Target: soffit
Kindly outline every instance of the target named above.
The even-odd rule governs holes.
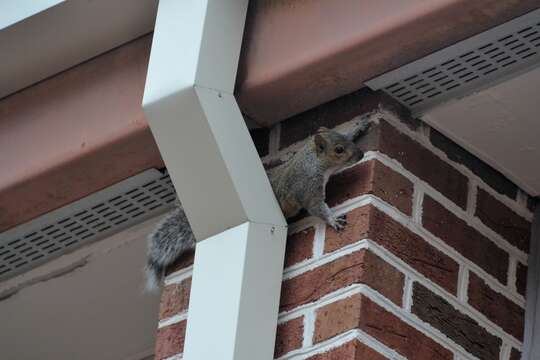
[[[531,195],[540,196],[540,130],[539,111],[540,67],[533,70],[458,100],[440,106],[429,111],[423,116],[424,120],[468,150],[501,172]]]

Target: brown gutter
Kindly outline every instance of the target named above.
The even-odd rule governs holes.
[[[260,124],[266,126],[361,88],[364,81],[450,44],[508,20],[540,6],[540,0],[410,0],[406,2],[398,0],[252,0],[237,85],[238,96],[242,110]],[[141,102],[149,53],[150,35],[130,43],[8,97],[0,101],[0,232],[69,203],[149,168],[164,166],[141,110]]]
[[[243,111],[261,125],[266,126],[361,88],[366,80],[393,69],[539,7],[539,0],[378,0],[289,0],[252,0],[238,79],[237,92]]]
[[[78,66],[0,101],[0,189],[0,232],[85,196],[149,168],[164,166],[141,109],[141,104],[151,37],[147,36]]]

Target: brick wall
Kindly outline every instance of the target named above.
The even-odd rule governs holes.
[[[360,163],[331,178],[327,188],[327,201],[338,213],[347,215],[348,225],[344,231],[337,233],[315,219],[301,215],[290,224],[277,333],[275,357],[281,359],[335,360],[422,359],[450,359],[513,360],[519,357],[523,339],[525,282],[529,234],[532,216],[527,195],[494,170],[425,125],[407,117],[399,108],[385,105],[382,111],[378,104],[388,101],[379,95],[361,91],[302,114],[275,127],[264,141],[265,162],[285,161],[320,125],[347,129],[355,125],[347,120],[365,112],[379,123],[361,143],[367,154]],[[181,358],[189,298],[192,256],[188,255],[178,263],[166,279],[161,305],[156,350],[156,360]]]

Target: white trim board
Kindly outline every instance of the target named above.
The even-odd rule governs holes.
[[[522,360],[535,360],[540,359],[540,206],[537,206],[534,217],[531,236],[530,247],[531,251],[529,256],[527,284],[526,305],[524,349],[522,356]]]

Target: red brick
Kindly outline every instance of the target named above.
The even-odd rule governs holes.
[[[498,192],[507,196],[510,198],[515,199],[517,194],[518,188],[515,184],[498,171],[469,152],[439,132],[433,128],[430,128],[429,136],[432,144],[440,150],[444,152],[449,159],[466,167],[492,188]]]
[[[314,342],[318,343],[328,339],[352,329],[360,329],[392,349],[409,359],[422,360],[434,359],[443,360],[454,358],[452,353],[433,340],[384,309],[363,295],[359,294],[327,305],[317,310],[314,337]]]
[[[413,184],[406,178],[402,175],[394,171],[376,160],[371,160],[346,170],[332,177],[329,182],[327,188],[326,196],[328,204],[331,206],[341,203],[351,198],[366,194],[371,194],[376,196],[408,215],[412,215],[412,204]]]
[[[156,341],[155,356],[155,360],[161,360],[183,352],[185,336],[187,321],[184,321],[158,329]]]
[[[493,290],[480,278],[475,274],[471,272],[469,278],[468,296],[469,300],[469,304],[482,313],[489,319],[502,328],[506,332],[512,335],[519,340],[523,340],[524,324],[524,309],[500,293]]]
[[[159,318],[162,319],[168,318],[174,315],[184,311],[188,309],[190,294],[191,282],[191,278],[183,280],[180,284],[173,284],[169,285],[164,288],[161,296],[161,300]]]
[[[426,148],[406,135],[400,132],[384,120],[381,120],[379,131],[379,137],[376,149],[401,163],[405,168],[440,192],[446,197],[462,208],[466,208],[468,189],[468,178],[462,174],[450,165],[438,157]]]
[[[434,293],[422,285],[416,282],[413,287],[413,302],[411,311],[421,319],[440,331],[453,341],[461,346],[469,353],[482,360],[489,360],[498,359],[502,342],[501,339],[489,333],[472,318],[462,313],[456,309],[442,297]]]
[[[166,275],[170,274],[177,271],[181,270],[190,266],[193,265],[195,251],[191,251],[184,254],[172,264],[169,267],[166,271]]]
[[[327,226],[326,231],[326,235],[324,247],[324,252],[329,253],[337,250],[343,247],[357,242],[363,239],[368,238],[372,224],[370,224],[372,209],[372,205],[368,205],[352,210],[346,214],[347,224],[343,230],[339,232],[336,232],[331,228]]]
[[[274,357],[277,358],[282,356],[289,352],[302,347],[304,326],[303,325],[303,317],[299,317],[278,325],[277,329],[276,338]]]
[[[430,197],[426,195],[423,204],[423,213],[422,222],[424,227],[436,236],[441,239],[464,256],[498,279],[502,284],[506,284],[509,260],[509,255],[490,240],[484,236]]]
[[[527,281],[527,277],[528,267],[518,262],[517,264],[516,277],[516,286],[518,293],[524,296],[526,295]]]
[[[372,94],[369,89],[364,88],[353,93],[346,95],[292,117],[281,122],[281,128],[280,149],[300,141],[313,134],[322,126],[332,128],[348,121],[358,115],[364,114],[379,108],[380,102],[388,102],[388,96],[383,93],[376,93]]]
[[[529,246],[531,223],[517,214],[512,210],[489,194],[485,190],[478,188],[477,201],[475,215],[485,224],[499,234],[513,245],[524,251],[529,252]]]
[[[346,343],[327,352],[320,354],[315,355],[308,358],[305,360],[387,360],[388,358],[380,354],[371,348],[357,340],[353,340]]]
[[[314,237],[315,231],[313,227],[303,230],[288,236],[287,240],[287,244],[285,256],[285,267],[288,267],[310,258],[312,257],[313,253],[313,249]]]
[[[361,250],[347,255],[288,280],[283,283],[281,295],[281,310],[285,311],[316,300],[329,293],[356,283],[362,283],[367,284],[398,305],[401,305],[404,282],[404,275],[371,252],[365,250]]]
[[[325,252],[330,252],[362,239],[369,238],[388,250],[422,274],[450,292],[456,294],[459,265],[451,258],[429,244],[423,239],[372,205],[368,205],[351,211],[347,215],[348,224],[343,231],[338,233],[328,227],[325,244]]]
[[[520,352],[514,348],[513,347],[511,352],[510,359],[511,360],[521,360],[521,352]]]

